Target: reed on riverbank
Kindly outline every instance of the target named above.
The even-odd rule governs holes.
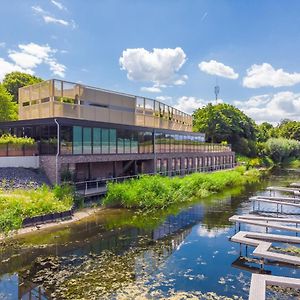
[[[176,203],[186,202],[208,197],[212,194],[220,192],[226,189],[243,185],[258,180],[260,176],[260,171],[256,169],[252,169],[248,170],[244,167],[238,167],[232,170],[219,171],[212,173],[196,173],[182,177],[163,177],[158,175],[152,176],[145,175],[137,179],[133,179],[120,183],[109,183],[107,194],[103,202],[107,206],[113,206],[129,208],[139,208],[143,209],[162,208],[169,206]]]
[[[52,189],[45,185],[36,189],[30,189],[26,190],[22,189],[18,189],[10,191],[0,190],[0,232],[7,232],[11,230],[21,228],[23,220],[28,217],[31,217],[43,215],[50,213],[65,211],[71,209],[73,202],[73,192],[71,186],[56,186]]]

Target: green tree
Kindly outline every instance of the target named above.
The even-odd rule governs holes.
[[[18,72],[13,72],[6,74],[3,81],[3,85],[9,93],[13,96],[13,100],[18,103],[18,89],[25,86],[37,83],[44,81],[40,78],[26,73]]]
[[[283,162],[285,159],[293,157],[299,157],[300,153],[300,142],[292,139],[278,138],[270,138],[265,144],[265,149],[266,153],[274,162],[279,163]]]
[[[16,120],[17,118],[17,104],[13,101],[13,97],[12,96],[5,88],[1,83],[0,85],[0,120],[1,122],[4,121]]]
[[[257,141],[260,142],[265,142],[271,137],[273,137],[273,133],[274,129],[273,125],[267,122],[264,122],[257,126]]]
[[[300,140],[300,122],[297,121],[285,120],[281,122],[278,128],[278,132],[280,136],[284,138],[291,139]]]
[[[226,141],[231,144],[234,151],[244,155],[255,156],[256,152],[255,144],[256,138],[256,126],[254,121],[233,105],[223,103],[214,105],[210,104],[202,108],[197,109],[193,114],[194,120],[193,126],[195,131],[205,133],[207,142],[218,142]]]

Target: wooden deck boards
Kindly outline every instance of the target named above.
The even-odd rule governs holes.
[[[229,221],[239,223],[244,223],[250,225],[263,227],[267,228],[271,228],[280,230],[289,231],[293,232],[300,233],[300,228],[277,224],[278,221],[270,220],[256,219],[244,218],[236,215],[229,218]],[[298,222],[294,222],[297,224],[298,224]]]
[[[272,245],[271,241],[274,242],[293,243],[300,244],[300,238],[296,237],[287,236],[281,235],[269,234],[257,233],[244,231],[240,231],[232,237],[231,236],[231,241],[241,244],[252,246],[257,248],[253,251],[253,255],[265,259],[269,259],[286,263],[296,265],[300,265],[300,257],[295,256],[291,255],[273,252],[269,250]]]
[[[267,285],[270,285],[282,287],[288,287],[298,289],[300,288],[300,279],[280,276],[267,275],[263,274],[252,274],[250,290],[249,296],[249,300],[265,300],[266,296],[266,289]]]

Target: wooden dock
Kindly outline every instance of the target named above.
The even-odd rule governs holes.
[[[287,288],[292,288],[299,289],[300,287],[300,279],[287,277],[269,275],[261,274],[252,274],[251,281],[250,291],[249,296],[249,300],[265,300],[266,298],[266,289],[267,285],[271,285],[276,286]]]
[[[275,212],[279,213],[279,205],[281,208],[281,213],[283,213],[283,206],[290,206],[298,208],[300,208],[300,204],[292,202],[281,201],[275,200],[271,200],[263,198],[256,196],[257,197],[252,197],[249,199],[253,201],[253,211],[256,211],[255,208],[255,204],[258,203],[258,207],[257,211],[259,211],[260,209],[260,203],[263,202],[263,203],[276,204],[277,206],[277,211]]]
[[[269,196],[259,195],[255,197],[261,199],[266,199],[278,201],[283,201],[300,202],[300,198],[298,197],[292,197],[276,196]]]
[[[266,229],[267,232],[269,227],[270,228],[281,230],[289,231],[293,232],[300,233],[300,228],[298,228],[298,224],[300,224],[300,219],[277,218],[271,217],[252,216],[250,215],[235,215],[229,218],[229,222],[234,222],[238,224],[239,224],[239,231],[240,229],[240,224],[243,223],[250,225],[258,226],[267,228]],[[296,225],[296,227],[294,227],[283,225],[277,224],[278,222],[283,223],[291,223]]]
[[[85,197],[89,197],[96,196],[105,195],[107,191],[107,187],[105,186],[100,186],[102,187],[95,188],[91,188],[82,190],[78,190],[77,193],[82,196]]]
[[[287,192],[292,193],[296,192],[300,192],[300,188],[285,187],[269,186],[271,187],[268,187],[265,189],[271,192],[272,191],[276,192],[275,191]]]
[[[294,265],[300,265],[300,257],[292,255],[285,254],[273,252],[269,250],[272,245],[271,241],[274,242],[291,243],[296,244],[300,244],[300,238],[298,237],[287,236],[283,235],[267,234],[251,232],[244,231],[240,231],[231,237],[231,241],[241,244],[256,247],[254,251],[253,250],[253,255],[259,257],[263,259],[268,259],[286,263]]]
[[[290,186],[290,187],[299,188],[300,190],[300,182],[293,182],[295,183],[291,183]]]

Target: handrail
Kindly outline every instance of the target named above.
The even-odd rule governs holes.
[[[76,190],[83,190],[87,193],[88,189],[94,188],[98,189],[101,186],[106,186],[108,182],[118,182],[123,181],[129,179],[136,179],[141,177],[145,175],[151,176],[155,175],[168,176],[177,176],[189,174],[197,172],[210,172],[219,170],[223,170],[232,168],[236,166],[236,163],[230,163],[226,164],[211,166],[203,166],[198,168],[182,169],[167,171],[163,171],[155,173],[147,173],[135,175],[131,175],[125,176],[104,178],[100,179],[77,182],[73,183],[73,186],[74,184]],[[83,188],[79,189],[80,186],[83,186]],[[92,188],[91,185],[95,185]]]

